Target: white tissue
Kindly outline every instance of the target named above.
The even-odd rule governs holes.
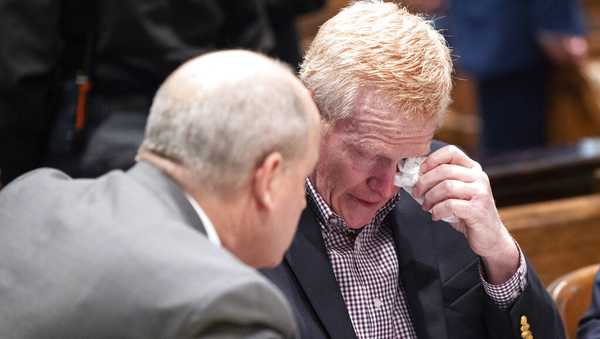
[[[398,165],[398,172],[394,178],[394,182],[395,186],[403,188],[411,197],[421,205],[423,204],[423,198],[415,198],[412,193],[413,188],[417,181],[419,177],[420,169],[421,164],[425,161],[426,157],[415,157],[413,158],[407,158],[402,165],[403,166]],[[442,220],[449,223],[455,223],[459,220],[454,216],[442,219]]]
[[[407,158],[404,162],[402,166],[398,165],[398,173],[394,179],[394,184],[399,187],[402,187],[410,193],[408,189],[412,190],[412,188],[416,183],[419,177],[420,166],[424,161],[426,157],[416,157],[414,158]]]

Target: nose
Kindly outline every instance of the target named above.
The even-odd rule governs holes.
[[[396,173],[396,169],[395,166],[390,166],[383,169],[381,169],[375,173],[367,179],[367,185],[371,190],[375,192],[383,198],[388,199],[392,197],[396,193],[398,189],[394,185],[394,177]]]

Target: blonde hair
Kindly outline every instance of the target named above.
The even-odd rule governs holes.
[[[351,117],[358,91],[362,87],[373,87],[383,94],[390,103],[404,112],[410,117],[416,117],[418,113],[425,118],[439,116],[445,112],[450,102],[452,63],[449,50],[442,35],[434,29],[429,22],[394,3],[385,3],[381,1],[358,1],[345,8],[323,25],[313,41],[301,66],[300,77],[313,94],[323,119],[329,122]]]

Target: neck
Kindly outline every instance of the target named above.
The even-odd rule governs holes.
[[[253,267],[262,267],[262,257],[261,253],[264,249],[257,246],[256,232],[252,231],[257,227],[255,221],[260,219],[254,211],[256,207],[252,205],[252,200],[247,198],[248,196],[244,190],[230,196],[224,197],[209,191],[205,192],[190,190],[186,191],[200,206],[213,224],[223,247],[247,265]]]
[[[212,223],[217,234],[221,242],[222,246],[231,252],[237,255],[236,250],[240,245],[240,242],[236,236],[240,223],[239,213],[236,212],[240,210],[239,205],[227,200],[218,198],[213,195],[205,194],[194,192],[186,191],[198,204]]]
[[[191,173],[182,165],[161,157],[148,151],[140,151],[136,160],[142,160],[150,162],[160,169],[174,180],[184,192],[197,202],[212,223],[223,247],[247,264],[253,260],[248,260],[245,251],[248,246],[244,242],[246,231],[253,225],[246,225],[253,219],[244,217],[244,213],[247,209],[247,201],[245,192],[237,192],[237,194],[232,194],[226,195],[215,192],[207,187],[201,188]]]

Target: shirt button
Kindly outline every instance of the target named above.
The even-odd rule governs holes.
[[[378,310],[383,306],[383,302],[378,298],[376,298],[373,300],[375,309]]]

